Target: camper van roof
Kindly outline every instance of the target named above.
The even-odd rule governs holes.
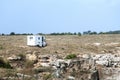
[[[27,35],[30,36],[42,36],[40,35]]]

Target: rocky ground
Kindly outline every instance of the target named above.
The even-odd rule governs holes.
[[[42,48],[36,47],[30,47],[26,45],[27,41],[27,40],[26,36],[0,36],[0,80],[99,80],[99,78],[101,78],[100,80],[119,80],[119,75],[115,73],[119,73],[120,63],[120,58],[119,60],[120,54],[120,35],[96,35],[76,36],[72,35],[58,36],[52,36],[46,35],[46,38],[47,46]],[[69,58],[69,57],[66,56],[70,56],[70,60],[65,57]]]

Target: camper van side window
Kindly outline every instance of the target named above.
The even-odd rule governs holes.
[[[38,37],[38,40],[40,40],[40,37]]]
[[[32,37],[30,37],[30,40],[34,38]]]

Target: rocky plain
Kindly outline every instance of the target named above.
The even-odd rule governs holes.
[[[26,45],[27,42],[26,37],[28,36],[22,36],[18,35],[20,36],[0,36],[0,80],[120,80],[120,35],[84,35],[80,36],[76,35],[64,35],[58,36],[60,35],[55,36],[51,35],[45,35],[46,39],[47,45],[46,47],[31,47]]]

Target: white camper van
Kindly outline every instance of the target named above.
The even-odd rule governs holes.
[[[30,46],[38,46],[42,47],[46,46],[46,45],[45,37],[44,36],[36,35],[30,35],[28,36],[27,37],[27,45]]]

